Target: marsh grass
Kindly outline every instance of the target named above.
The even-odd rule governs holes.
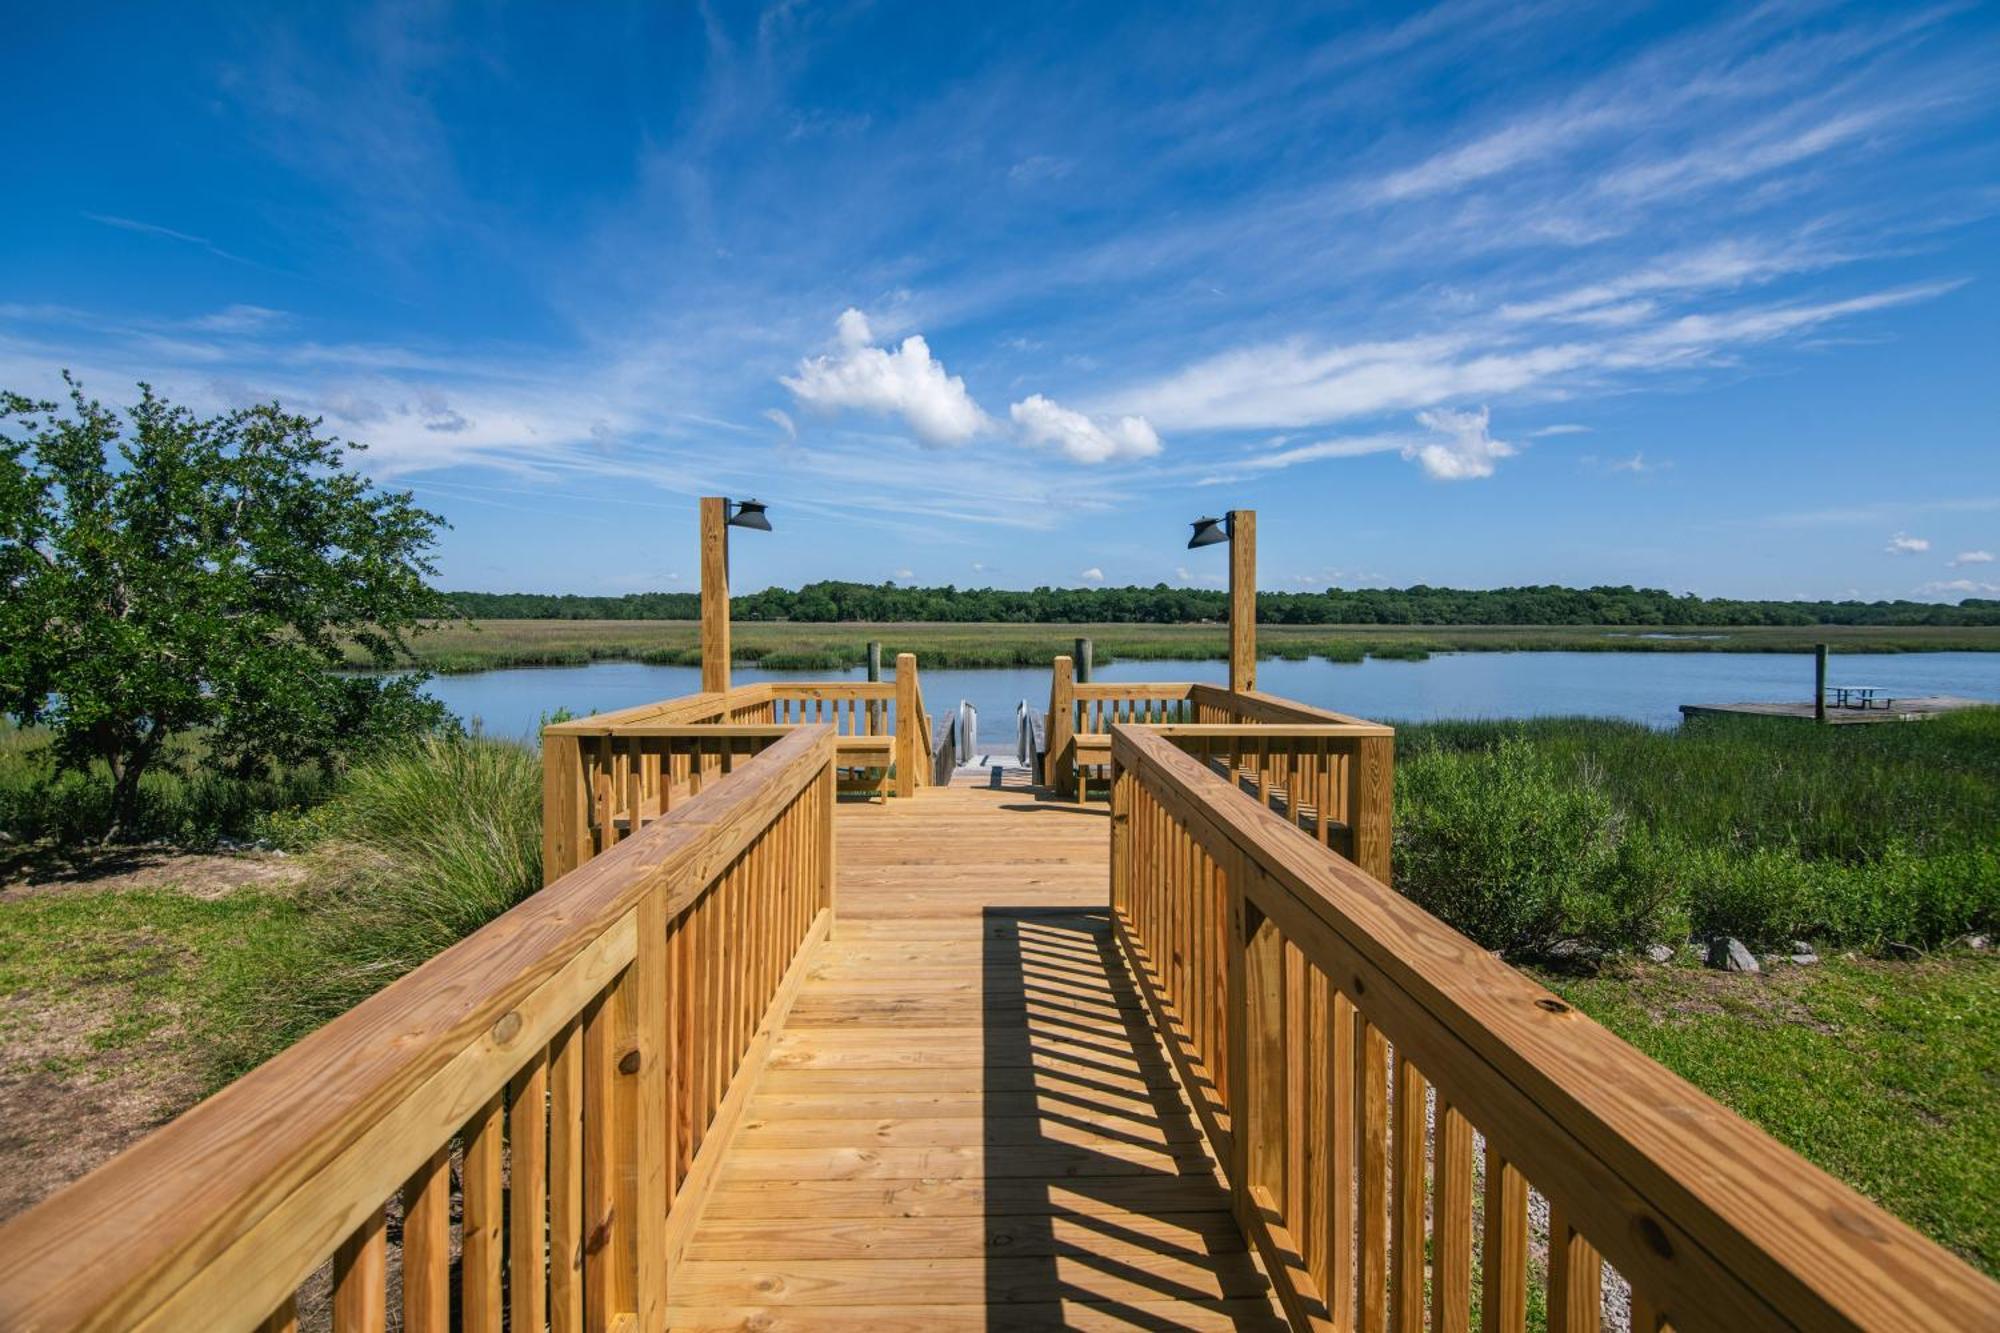
[[[1705,718],[1671,732],[1600,719],[1427,723],[1398,728],[1397,887],[1491,948],[1531,953],[1565,937],[1613,948],[1693,935],[1732,934],[1758,947],[1782,947],[1794,939],[1877,952],[1897,945],[1930,948],[2000,919],[2000,710],[1980,708],[1916,724],[1818,728],[1783,719]]]
[[[1266,655],[1289,660],[1318,657],[1333,663],[1356,663],[1367,657],[1414,661],[1444,651],[1804,652],[1827,641],[1835,652],[2000,650],[2000,627],[1747,627],[1703,632],[1702,637],[1649,638],[1647,626],[1315,626],[1259,625],[1259,646]],[[1090,637],[1098,664],[1122,660],[1221,660],[1229,651],[1226,625],[738,622],[732,628],[733,659],[774,669],[833,670],[862,666],[868,641],[883,641],[886,653],[914,652],[924,668],[1047,667],[1054,656],[1071,651],[1075,637]],[[630,660],[666,665],[699,665],[699,626],[689,621],[494,620],[445,624],[413,641],[421,666],[448,674],[518,666],[572,666],[603,660]]]
[[[428,737],[354,768],[331,798],[294,831],[306,845],[308,902],[301,936],[311,965],[275,983],[278,1017],[272,1051],[320,1025],[475,931],[540,888],[540,763],[536,753],[517,743],[474,737]],[[242,1068],[262,1057],[254,1046],[231,1057]]]

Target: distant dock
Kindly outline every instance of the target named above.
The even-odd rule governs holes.
[[[1970,708],[1996,706],[1994,701],[1948,696],[1913,696],[1891,699],[1888,707],[1826,707],[1826,723],[1836,725],[1922,721],[1948,713]],[[1794,702],[1743,702],[1716,704],[1683,704],[1679,706],[1684,718],[1721,715],[1783,717],[1812,722],[1816,716],[1812,700]]]

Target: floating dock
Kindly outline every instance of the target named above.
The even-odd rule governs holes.
[[[1844,725],[1870,723],[1922,721],[1948,713],[1970,708],[2000,706],[2000,702],[1951,696],[1913,696],[1891,699],[1887,707],[1827,706],[1825,719],[1828,724]],[[1684,718],[1722,715],[1783,717],[1811,722],[1815,720],[1815,709],[1811,700],[1792,702],[1743,702],[1716,704],[1683,704],[1679,706]]]

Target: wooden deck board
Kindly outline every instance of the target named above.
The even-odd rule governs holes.
[[[993,788],[981,777],[884,804],[843,804],[837,813],[837,926],[816,954],[672,1282],[670,1321],[679,1329],[1281,1328],[1267,1282],[1229,1212],[1229,1199],[1109,931],[1105,809],[1044,800],[1028,788]]]

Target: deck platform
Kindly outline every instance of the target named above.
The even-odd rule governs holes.
[[[2000,706],[1995,701],[1949,696],[1894,697],[1889,707],[1827,707],[1827,724],[1842,725],[1924,720],[1947,713],[1971,708]],[[1781,717],[1807,721],[1816,720],[1812,701],[1743,702],[1719,704],[1683,704],[1678,707],[1684,718],[1727,715]]]
[[[909,800],[839,806],[837,919],[832,938],[815,954],[671,1285],[670,1325],[691,1330],[1042,1328],[1283,1328],[1266,1279],[1233,1219],[1226,1190],[1111,934],[1107,912],[1108,819],[1105,807],[1051,800],[1020,772],[966,772]]]

